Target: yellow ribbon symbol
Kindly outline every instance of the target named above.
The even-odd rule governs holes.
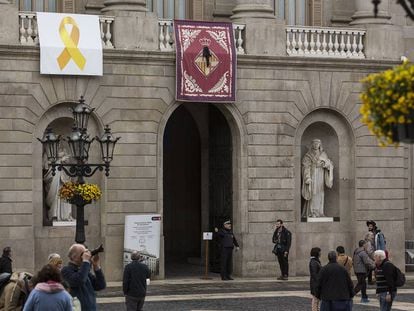
[[[59,66],[61,70],[69,63],[70,59],[72,59],[78,67],[79,67],[82,71],[87,61],[80,51],[77,46],[79,42],[80,33],[78,26],[76,22],[73,18],[69,17],[65,17],[61,22],[59,28],[59,32],[61,39],[64,44],[65,48],[64,49],[57,59]],[[69,36],[69,34],[64,25],[72,25],[73,27],[71,32]]]

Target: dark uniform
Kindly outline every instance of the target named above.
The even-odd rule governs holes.
[[[232,255],[234,246],[239,247],[239,245],[236,239],[233,234],[232,230],[228,230],[223,228],[218,231],[218,235],[221,240],[221,268],[220,272],[222,280],[232,280],[231,276],[232,270]]]

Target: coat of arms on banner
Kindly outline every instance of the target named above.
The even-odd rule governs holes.
[[[228,23],[205,22],[174,20],[176,44],[176,96],[177,100],[200,102],[231,102],[235,101],[235,86],[236,54],[232,24]]]
[[[40,73],[45,74],[74,75],[102,75],[103,67],[102,45],[100,31],[99,20],[99,16],[72,14],[44,13],[38,11],[37,16],[39,34],[40,52]]]

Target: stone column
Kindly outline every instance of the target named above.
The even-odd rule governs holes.
[[[129,0],[125,1],[119,0],[105,0],[104,3],[105,7],[100,11],[105,15],[115,16],[115,20],[113,26],[113,31],[114,45],[116,48],[129,49],[152,50],[158,50],[158,20],[152,12],[147,12],[145,0]]]
[[[378,14],[376,18],[374,15],[374,6],[370,0],[355,0],[356,13],[352,16],[353,21],[349,24],[358,27],[366,28],[367,31],[365,41],[365,54],[368,59],[382,59],[399,60],[404,53],[404,46],[403,31],[401,27],[392,24],[391,20],[391,16],[389,12],[390,2],[389,0],[382,0],[380,5],[378,7]]]
[[[231,19],[236,20],[248,18],[273,19],[275,19],[274,11],[271,5],[271,0],[237,0],[237,4],[233,10],[233,14]]]
[[[374,6],[371,0],[355,0],[355,6],[356,12],[352,17],[353,21],[349,24],[353,25],[366,24],[391,24],[391,17],[389,13],[389,0],[382,0],[380,5],[378,7],[378,13],[376,18],[374,15]]]
[[[285,25],[284,21],[276,18],[274,11],[271,5],[271,0],[237,0],[237,4],[233,10],[233,14],[231,18],[234,23],[246,24],[245,35],[245,49],[247,54],[286,55],[286,42]]]
[[[17,5],[12,4],[6,0],[0,0],[0,44],[6,44],[15,45],[19,43],[19,23],[18,10]]]
[[[105,1],[101,0],[88,0],[86,4],[85,5],[85,14],[90,14],[97,15],[101,14],[101,10],[105,7],[103,3]]]

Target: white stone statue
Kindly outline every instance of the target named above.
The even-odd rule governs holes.
[[[328,188],[332,188],[333,184],[333,169],[334,167],[332,161],[328,158],[327,153],[323,151],[322,144],[320,139],[314,139],[311,144],[309,150],[302,159],[302,195],[305,201],[302,217],[325,217],[324,210],[324,194],[325,186]]]
[[[72,205],[59,197],[59,190],[62,184],[66,182],[70,181],[70,177],[69,177],[62,171],[56,169],[54,177],[52,174],[50,167],[45,174],[43,178],[46,192],[45,199],[46,204],[49,209],[48,213],[49,215],[49,219],[56,221],[73,221],[72,212]],[[64,151],[59,151],[57,163],[67,163],[70,157],[64,153]]]

